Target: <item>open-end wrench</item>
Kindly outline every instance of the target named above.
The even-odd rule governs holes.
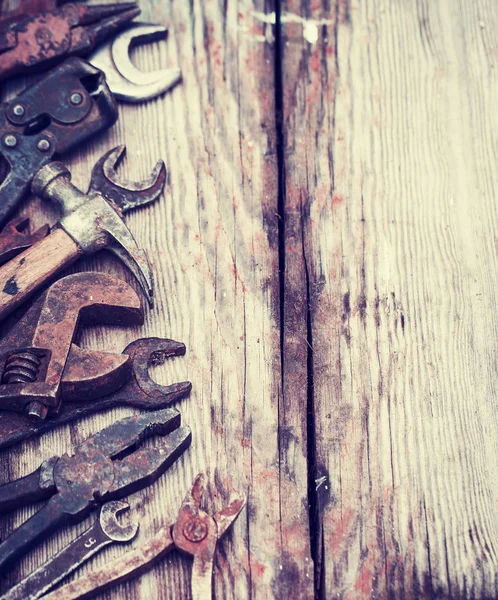
[[[35,600],[50,590],[63,579],[101,550],[112,543],[124,543],[129,542],[135,538],[139,529],[139,525],[136,521],[126,525],[121,525],[117,517],[121,513],[129,509],[129,503],[122,501],[110,501],[102,506],[99,517],[92,526],[8,591],[0,600]]]
[[[153,98],[170,89],[181,80],[181,70],[176,67],[148,72],[144,72],[136,68],[129,57],[131,48],[143,43],[166,39],[168,32],[167,28],[161,25],[138,23],[132,23],[119,36],[104,43],[87,59],[92,65],[105,73],[108,86],[117,99],[128,102],[138,102]]]
[[[30,219],[27,217],[17,217],[6,224],[0,235],[0,265],[5,263],[15,256],[33,245],[48,235],[49,231],[49,226],[45,225],[32,233],[29,232],[29,227]]]

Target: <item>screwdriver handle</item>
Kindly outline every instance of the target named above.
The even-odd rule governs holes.
[[[57,229],[48,236],[11,260],[7,264],[0,268],[0,320],[2,320],[54,275],[75,261],[82,255],[82,251],[74,240],[63,229]]]

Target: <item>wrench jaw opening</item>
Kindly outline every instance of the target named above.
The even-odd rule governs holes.
[[[119,521],[118,516],[128,512],[131,506],[126,502],[117,500],[108,502],[102,506],[99,519],[100,526],[105,536],[114,541],[125,543],[133,540],[136,536],[139,530],[139,524],[136,520],[124,525]]]
[[[66,365],[73,346],[73,342],[80,323],[139,324],[143,323],[143,313],[139,296],[129,285],[104,273],[80,273],[63,278],[53,284],[0,343],[0,410],[23,412],[32,420],[41,421],[59,412],[62,395],[62,382]],[[98,374],[106,391],[119,384],[119,371],[126,368],[122,356],[104,361]],[[82,350],[79,355],[85,356]],[[113,374],[112,369],[118,370]]]
[[[133,405],[146,409],[162,408],[174,403],[188,396],[192,388],[191,382],[186,381],[165,386],[156,383],[152,378],[149,371],[150,367],[162,364],[170,358],[184,355],[186,351],[185,344],[169,339],[157,338],[147,338],[137,340],[126,347],[124,353],[131,357],[133,377],[122,389],[122,393],[134,399]]]
[[[181,80],[181,70],[177,67],[146,73],[136,68],[131,61],[129,54],[131,48],[136,45],[167,39],[167,30],[164,26],[142,23],[134,23],[128,28],[122,32],[113,40],[108,41],[87,58],[93,65],[105,72],[108,85],[116,98],[126,102],[139,102],[153,98],[169,90]]]

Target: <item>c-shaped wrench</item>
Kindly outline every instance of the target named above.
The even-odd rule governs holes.
[[[122,543],[131,541],[138,534],[139,524],[134,522],[124,526],[119,523],[117,515],[129,509],[128,503],[121,501],[111,501],[103,505],[99,517],[91,527],[8,591],[0,600],[35,600],[47,592],[91,557],[105,547],[115,542]]]

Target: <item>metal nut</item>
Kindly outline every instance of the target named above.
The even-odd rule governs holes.
[[[83,97],[81,93],[77,92],[73,92],[75,93],[72,93],[69,99],[71,104],[75,106],[77,106],[81,105],[83,101]]]
[[[25,108],[21,104],[17,104],[13,107],[12,112],[13,114],[18,117],[22,117],[25,113]]]
[[[27,418],[34,422],[38,422],[44,420],[48,413],[48,409],[45,405],[40,402],[36,401],[31,401],[26,407],[26,414]]]

